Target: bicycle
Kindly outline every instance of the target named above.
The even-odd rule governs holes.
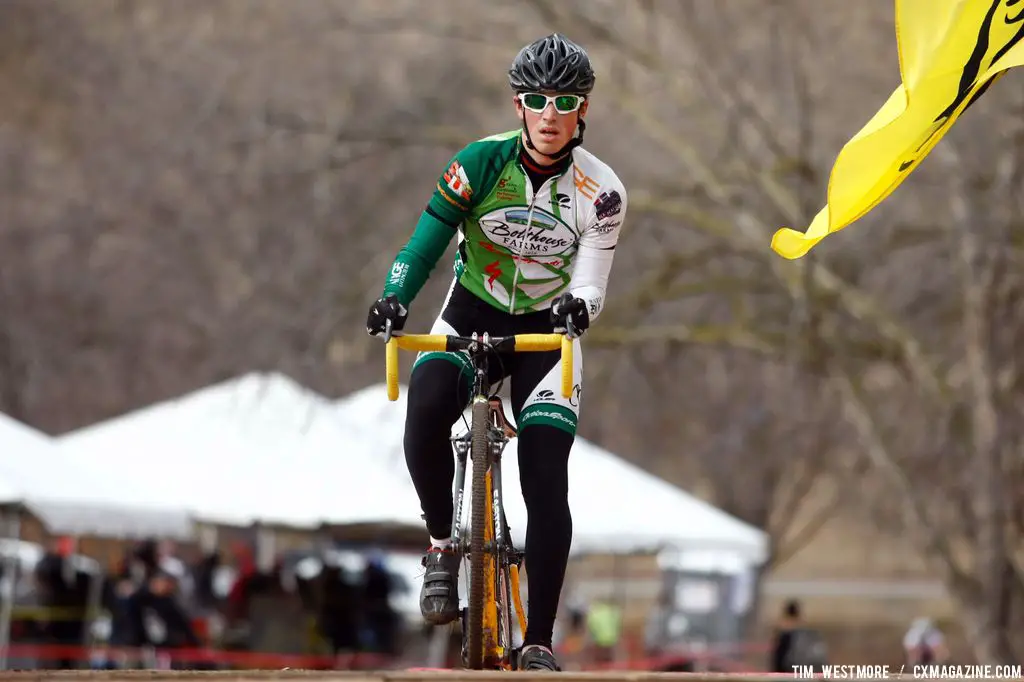
[[[464,666],[470,669],[516,670],[518,650],[512,643],[512,606],[522,635],[526,633],[526,619],[519,588],[519,571],[524,553],[514,547],[504,512],[501,489],[501,456],[508,442],[518,434],[507,419],[501,397],[490,394],[491,386],[488,377],[488,354],[494,352],[524,352],[561,350],[561,393],[568,399],[572,391],[573,346],[571,337],[561,334],[522,334],[504,337],[475,334],[468,336],[393,333],[389,320],[385,328],[387,394],[390,401],[398,400],[398,350],[468,352],[473,373],[471,422],[468,431],[451,438],[457,462],[452,533],[453,546],[462,559],[469,558],[469,585],[468,606],[461,611]],[[472,462],[470,539],[467,543],[463,537],[462,519],[467,455]]]

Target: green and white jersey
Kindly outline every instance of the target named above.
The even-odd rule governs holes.
[[[413,235],[395,259],[383,293],[394,293],[408,307],[456,232],[460,238],[454,269],[460,284],[498,309],[515,314],[547,309],[556,296],[567,290],[587,301],[592,320],[601,313],[615,246],[627,208],[626,190],[612,169],[582,147],[574,148],[568,170],[548,179],[536,193],[520,161],[520,129],[474,141],[457,153],[440,179]]]

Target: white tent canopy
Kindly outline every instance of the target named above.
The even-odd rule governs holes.
[[[0,504],[16,502],[20,501],[22,496],[19,490],[11,480],[0,471]]]
[[[765,533],[599,447],[577,436],[569,462],[569,495],[574,527],[572,553],[605,552],[624,553],[670,549],[699,552],[705,557],[710,553],[737,558],[749,564],[759,564],[767,558],[768,540]],[[337,405],[367,449],[362,456],[353,451],[350,455],[378,458],[412,490],[405,467],[402,442],[406,405],[406,387],[402,385],[399,400],[393,403],[387,400],[385,384],[380,384],[357,392],[339,401]],[[527,518],[519,481],[517,438],[505,450],[502,462],[502,489],[507,518],[517,545],[523,545]],[[460,419],[452,433],[461,433],[466,425]],[[470,518],[467,472],[466,519]]]
[[[283,375],[253,373],[68,434],[58,441],[65,453],[76,461],[100,463],[121,481],[126,500],[139,505],[184,507],[202,520],[237,525],[259,522],[312,528],[322,523],[420,523],[418,501],[372,460],[349,456],[350,438],[333,404],[321,395],[305,389]]]
[[[388,402],[384,384],[372,386],[334,403],[280,375],[251,374],[81,430],[57,440],[63,452],[75,463],[99,466],[118,487],[121,503],[156,509],[183,508],[206,520],[242,525],[260,521],[306,527],[327,523],[396,523],[422,527],[418,501],[406,468],[402,446],[405,411],[405,386],[397,403]],[[574,522],[573,553],[671,550],[726,554],[752,564],[763,561],[768,551],[766,534],[579,437],[570,458],[570,501]],[[523,543],[527,516],[521,493],[515,440],[503,458],[503,488],[506,513],[518,545]]]
[[[191,535],[191,524],[186,514],[179,510],[145,510],[118,505],[119,491],[101,469],[86,463],[76,463],[63,455],[49,436],[5,415],[0,414],[0,495],[0,504],[24,503],[51,531],[58,533],[112,535],[124,537],[143,537],[154,535],[184,539]]]

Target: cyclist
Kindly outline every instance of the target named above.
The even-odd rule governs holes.
[[[410,238],[393,261],[381,297],[370,306],[366,331],[379,336],[390,319],[395,330],[403,329],[412,302],[455,234],[459,235],[453,280],[431,334],[567,333],[574,339],[573,396],[565,400],[560,393],[560,351],[509,354],[490,364],[494,381],[508,377],[511,384],[511,403],[518,429],[521,486],[528,515],[525,548],[529,589],[528,626],[519,660],[522,669],[559,670],[550,643],[571,542],[572,524],[568,501],[568,458],[575,436],[580,409],[582,366],[578,338],[601,313],[615,248],[627,205],[625,188],[611,168],[580,146],[595,75],[585,49],[555,33],[521,48],[508,73],[519,128],[469,143],[450,160]],[[463,354],[432,352],[418,355],[409,382],[404,444],[408,469],[419,497],[430,539],[420,604],[426,622],[445,625],[458,618],[458,560],[451,547],[452,491],[455,464],[449,440],[452,428],[469,402],[468,362]]]

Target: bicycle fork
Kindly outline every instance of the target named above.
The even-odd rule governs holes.
[[[464,557],[469,547],[462,544],[462,514],[465,491],[465,482],[467,463],[471,442],[468,437],[452,438],[457,460],[455,482],[456,495],[451,527],[453,545]]]
[[[494,534],[495,582],[495,594],[503,608],[497,608],[498,645],[503,663],[508,664],[511,657],[512,643],[511,620],[511,590],[509,570],[509,560],[506,542],[506,526],[504,521],[502,491],[502,480],[500,463],[505,444],[504,439],[496,438],[491,440],[490,466],[491,482],[491,499]]]
[[[522,559],[522,553],[514,548],[504,514],[501,458],[508,439],[498,435],[491,443],[492,509],[495,532],[496,580],[495,593],[500,596],[502,607],[499,611],[499,646],[501,647],[503,663],[515,669],[518,650],[513,646],[512,627],[513,609],[519,625],[521,636],[526,635],[526,619],[520,592],[519,569]]]

